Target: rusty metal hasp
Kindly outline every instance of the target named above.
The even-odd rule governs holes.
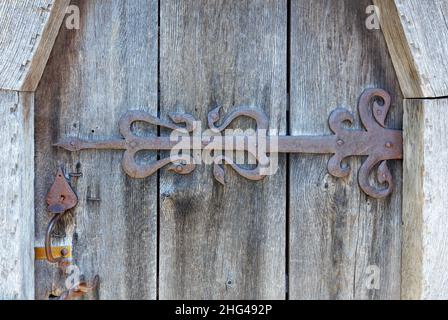
[[[138,152],[145,150],[162,151],[172,151],[177,148],[183,150],[209,152],[212,158],[214,176],[221,184],[225,182],[223,163],[229,164],[237,173],[250,180],[260,180],[273,172],[267,169],[271,158],[279,153],[333,154],[328,164],[328,170],[331,175],[341,178],[350,175],[350,168],[343,164],[344,159],[353,156],[362,156],[367,157],[358,172],[358,181],[361,189],[367,194],[375,198],[384,198],[393,191],[393,180],[386,161],[403,159],[403,144],[402,131],[385,128],[385,121],[391,102],[390,94],[381,89],[368,89],[360,97],[358,107],[360,118],[365,130],[346,129],[344,123],[354,123],[354,117],[347,109],[336,108],[329,117],[329,126],[334,134],[318,136],[280,136],[268,134],[269,120],[263,111],[248,107],[239,107],[232,112],[220,123],[219,107],[211,111],[208,116],[208,125],[214,135],[200,136],[199,141],[195,137],[197,126],[196,120],[191,114],[177,113],[169,114],[171,121],[165,121],[142,111],[129,111],[120,119],[119,128],[122,138],[98,141],[88,141],[75,138],[67,138],[54,145],[70,151],[78,151],[86,149],[103,149],[124,150],[123,169],[132,178],[144,178],[151,175],[163,167],[170,164],[169,170],[179,174],[187,174],[193,171],[197,163],[187,156],[172,156],[147,164],[139,164],[135,159]],[[136,122],[144,122],[185,133],[182,142],[172,137],[139,137],[132,132],[131,125]],[[243,116],[256,120],[257,128],[254,135],[218,135],[226,130],[233,120]],[[255,157],[257,166],[251,169],[241,167],[228,156],[229,152],[244,151]],[[377,180],[384,187],[375,187],[369,180],[370,174],[378,165]],[[187,133],[193,135],[184,139]],[[243,142],[237,144],[238,139]]]
[[[62,247],[58,250],[52,246],[52,234],[55,227],[68,211],[73,208],[78,204],[78,198],[65,177],[63,170],[59,168],[55,179],[46,197],[46,201],[48,206],[48,211],[53,215],[46,229],[45,242],[45,246],[44,250],[47,261],[51,263],[57,264],[60,269],[67,275],[70,269],[71,263],[68,261],[71,257],[70,247]],[[58,299],[67,300],[82,297],[87,293],[93,291],[97,288],[99,279],[96,275],[91,285],[88,285],[86,281],[82,280],[66,291]],[[38,253],[42,252],[41,248],[36,248],[34,252]]]

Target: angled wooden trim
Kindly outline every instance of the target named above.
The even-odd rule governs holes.
[[[448,26],[446,22],[448,18],[448,1],[430,0],[425,1],[419,0],[372,0],[379,9],[381,26],[390,52],[403,94],[405,98],[431,98],[448,96],[448,54]]]
[[[39,82],[66,12],[70,0],[9,0],[0,2],[0,24],[2,27],[0,34],[0,89],[6,90],[25,91],[35,91]]]

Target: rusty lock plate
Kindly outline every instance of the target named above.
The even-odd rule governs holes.
[[[58,213],[62,213],[73,208],[77,205],[78,199],[76,195],[68,183],[61,168],[59,168],[55,179],[53,184],[46,197],[46,201],[48,205],[48,211],[54,214]]]
[[[368,195],[375,198],[383,198],[391,194],[393,187],[392,176],[387,166],[387,160],[398,160],[403,158],[403,142],[402,131],[386,128],[385,120],[391,104],[390,94],[381,89],[368,89],[360,96],[358,107],[361,120],[365,130],[346,129],[344,123],[354,123],[354,117],[348,110],[340,108],[334,110],[329,117],[329,125],[334,135],[310,136],[268,136],[269,120],[263,111],[246,107],[239,107],[232,112],[218,125],[220,108],[213,109],[208,116],[209,128],[218,133],[223,132],[236,118],[244,116],[256,120],[258,137],[260,132],[265,132],[264,141],[267,147],[264,153],[251,153],[258,162],[257,167],[253,169],[243,168],[234,163],[228,157],[220,155],[215,157],[213,171],[215,177],[220,183],[225,184],[224,170],[220,164],[227,163],[239,174],[250,180],[261,180],[266,176],[259,162],[266,162],[273,153],[294,153],[333,154],[328,164],[328,172],[335,177],[343,178],[350,174],[350,168],[342,163],[347,157],[362,156],[367,157],[359,170],[358,175],[359,186]],[[169,170],[179,174],[188,174],[194,170],[195,165],[180,159],[166,158],[147,164],[138,164],[135,158],[136,154],[143,150],[171,150],[179,144],[168,137],[138,137],[132,133],[131,127],[134,122],[144,122],[158,126],[194,134],[196,120],[191,114],[177,113],[169,114],[171,121],[165,121],[142,111],[129,111],[120,120],[119,129],[123,138],[95,141],[88,141],[75,138],[67,138],[54,145],[73,152],[88,149],[124,150],[122,166],[125,172],[132,178],[144,178],[151,175],[166,165],[170,165]],[[254,150],[260,142],[251,140],[246,135],[243,148],[238,148],[235,143],[227,143],[229,137],[214,136],[201,138],[199,145],[192,140],[185,144],[191,150],[211,150],[225,153],[229,151],[247,151]],[[377,180],[383,187],[372,186],[368,177],[377,167]]]

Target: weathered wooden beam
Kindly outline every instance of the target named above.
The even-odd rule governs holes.
[[[403,214],[402,299],[448,299],[448,279],[444,271],[447,262],[446,253],[448,249],[446,208],[448,204],[446,176],[447,169],[446,160],[448,156],[446,138],[448,128],[445,110],[448,106],[448,99],[426,100],[406,100],[404,118],[404,173]],[[382,27],[404,96],[408,98],[440,98],[448,95],[448,27],[446,23],[448,11],[448,1],[390,0],[373,0],[379,9]]]
[[[448,59],[448,27],[447,23],[448,1],[394,0],[373,0],[379,9],[381,26],[385,36],[398,78],[405,98],[442,97],[448,95]]]
[[[33,139],[34,135],[34,93],[21,93],[10,91],[0,91],[0,126],[1,130],[0,139],[0,299],[34,299],[34,255],[33,251],[34,241],[34,143]]]
[[[448,262],[448,217],[447,213],[448,203],[448,180],[446,176],[448,169],[448,116],[446,112],[448,105],[448,99],[438,100],[406,100],[404,108],[404,157],[403,232],[402,283],[402,299],[448,299],[448,276],[446,270]]]
[[[0,35],[0,89],[22,91],[35,91],[41,77],[63,19],[70,0],[9,0],[0,2],[0,24],[1,28]]]
[[[65,14],[71,0],[12,0],[0,2],[0,103],[0,220],[0,299],[31,299],[35,298],[34,255],[33,250],[34,242],[34,94],[25,91],[35,91],[39,82]]]

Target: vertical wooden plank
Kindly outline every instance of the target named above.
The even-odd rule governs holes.
[[[34,230],[34,198],[33,194],[34,180],[34,93],[22,93],[11,91],[0,91],[0,200],[0,299],[34,299],[34,253],[33,248],[34,240],[33,236]]]
[[[360,191],[357,182],[357,171],[360,165],[360,159],[351,159],[348,163],[353,171],[347,179],[335,179],[328,174],[326,168],[329,157],[298,155],[290,158],[290,290],[290,299],[387,299],[400,297],[401,183],[401,163],[392,161],[389,165],[397,185],[392,196],[384,200],[376,200],[369,198]],[[330,111],[339,106],[344,106],[357,114],[357,99],[366,87],[381,87],[392,93],[393,103],[386,125],[400,129],[402,112],[400,91],[381,30],[367,30],[365,23],[367,6],[372,3],[366,0],[358,1],[352,0],[328,1],[293,0],[291,4],[291,103],[290,116],[291,134],[331,134],[327,122]],[[367,283],[370,272],[377,269],[368,266],[377,266],[380,272],[379,290],[368,290]],[[360,127],[359,120],[354,127]]]
[[[44,230],[49,219],[45,209],[44,197],[52,182],[58,165],[64,165],[67,172],[83,172],[83,177],[70,180],[79,197],[79,203],[68,222],[63,243],[73,244],[74,262],[86,276],[86,280],[92,279],[95,274],[100,275],[100,286],[99,299],[156,299],[157,211],[157,178],[153,177],[143,180],[130,180],[121,169],[122,152],[104,151],[100,152],[92,151],[70,154],[51,146],[56,140],[70,135],[88,139],[99,139],[119,135],[117,124],[122,114],[129,109],[143,110],[157,114],[158,2],[144,0],[122,1],[97,0],[93,1],[73,1],[80,9],[81,21],[80,30],[61,30],[48,65],[36,95],[36,155],[37,167],[36,196],[36,242],[43,245]],[[64,288],[57,283],[57,270],[45,262],[38,262],[36,266],[37,287],[37,298],[45,300],[50,294],[59,295]],[[155,128],[141,128],[139,135],[156,134]],[[153,154],[147,161],[156,159]]]
[[[448,279],[446,273],[448,243],[447,234],[448,219],[446,213],[448,202],[446,197],[448,186],[446,177],[448,152],[447,139],[448,129],[446,111],[448,104],[447,98],[438,100],[405,100],[404,109],[404,160],[403,223],[403,256],[402,299],[448,299]]]
[[[285,185],[285,159],[280,159],[280,171],[261,182],[248,182],[227,167],[227,185],[223,187],[213,179],[211,166],[199,165],[193,174],[188,176],[176,176],[169,172],[161,172],[160,192],[160,299],[285,299]],[[161,113],[164,118],[171,111],[184,111],[195,115],[206,129],[207,113],[218,105],[222,106],[224,114],[241,105],[255,106],[263,109],[270,117],[270,126],[284,134],[286,126],[286,54],[287,5],[285,0],[179,1],[161,1],[160,76]],[[248,128],[251,123],[247,121],[239,121],[237,127]]]

